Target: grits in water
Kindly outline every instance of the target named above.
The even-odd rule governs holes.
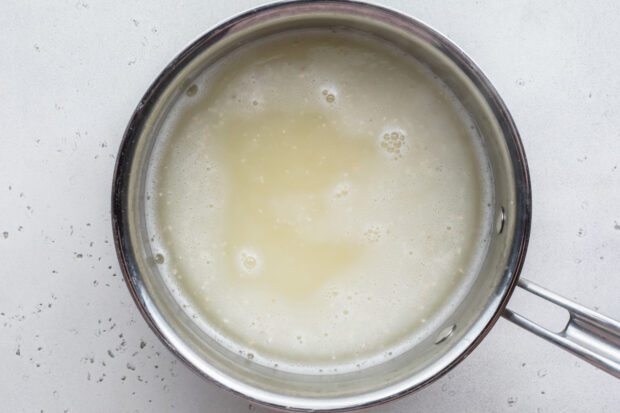
[[[488,165],[476,130],[454,95],[425,67],[402,52],[371,38],[356,34],[306,31],[268,38],[239,48],[197,77],[172,109],[159,135],[148,174],[147,221],[155,262],[187,312],[219,342],[259,363],[284,369],[342,371],[368,366],[405,351],[440,323],[478,269],[478,257],[485,252],[491,199]]]

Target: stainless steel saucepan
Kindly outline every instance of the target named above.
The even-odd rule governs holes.
[[[554,343],[615,376],[620,378],[620,323],[574,303],[519,277],[526,253],[531,219],[531,199],[529,175],[524,151],[517,130],[505,105],[485,76],[463,52],[441,35],[416,20],[387,9],[356,2],[326,1],[298,1],[270,5],[247,12],[224,23],[200,37],[172,61],[152,84],[138,105],[128,126],[119,150],[113,184],[112,211],[113,228],[118,256],[130,290],[145,319],[169,349],[201,375],[224,387],[259,403],[277,407],[304,410],[345,410],[382,403],[421,388],[447,372],[472,352],[501,316]],[[268,35],[307,28],[333,30],[352,30],[370,34],[405,51],[427,66],[451,89],[469,113],[480,133],[492,169],[494,198],[494,223],[489,247],[473,285],[442,326],[406,353],[378,365],[351,373],[319,375],[289,373],[260,365],[226,349],[197,327],[172,296],[155,264],[145,227],[145,185],[147,168],[157,132],[171,105],[196,76],[224,55],[239,46]],[[505,308],[516,285],[569,311],[571,317],[562,332],[554,333]]]

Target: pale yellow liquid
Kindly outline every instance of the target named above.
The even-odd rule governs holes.
[[[349,366],[363,367],[403,351],[440,324],[476,267],[477,258],[485,248],[488,194],[484,157],[471,124],[453,97],[420,64],[373,40],[350,35],[306,33],[271,39],[240,49],[191,85],[161,135],[150,175],[148,218],[157,262],[184,306],[202,327],[226,345],[258,362],[285,368],[345,369]]]

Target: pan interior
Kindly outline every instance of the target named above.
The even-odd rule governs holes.
[[[285,15],[268,15],[229,31],[215,42],[205,38],[183,56],[182,62],[162,80],[137,131],[138,138],[132,160],[128,194],[129,242],[135,278],[131,279],[143,306],[163,337],[181,356],[203,374],[254,399],[278,405],[333,409],[373,403],[424,384],[460,358],[494,318],[512,280],[515,220],[518,203],[510,147],[505,126],[497,120],[496,108],[471,72],[455,59],[454,50],[443,50],[424,26],[404,28],[359,14],[309,11]],[[474,193],[447,197],[447,219],[434,219],[444,233],[459,231],[457,209],[473,211],[475,225],[450,254],[446,249],[426,264],[430,274],[438,274],[445,263],[458,263],[447,279],[451,284],[427,303],[419,295],[434,294],[429,289],[417,293],[408,315],[399,304],[392,314],[410,332],[393,335],[391,315],[386,306],[373,308],[381,313],[380,322],[369,319],[364,304],[377,299],[378,283],[363,291],[358,283],[348,290],[333,279],[320,287],[343,302],[334,305],[344,320],[356,310],[363,316],[355,319],[355,332],[360,335],[347,344],[347,332],[336,322],[324,337],[300,336],[292,326],[291,342],[279,342],[277,347],[250,335],[251,326],[230,325],[204,302],[216,301],[231,314],[245,302],[230,302],[231,287],[215,298],[191,271],[208,276],[205,265],[216,260],[213,249],[189,258],[173,248],[179,245],[202,244],[192,219],[174,222],[184,227],[167,229],[168,218],[194,214],[190,209],[217,209],[216,203],[241,188],[229,185],[235,174],[223,173],[219,185],[212,186],[196,174],[209,172],[211,152],[229,154],[212,160],[215,171],[221,159],[242,153],[249,148],[208,138],[208,129],[224,115],[219,110],[243,101],[251,112],[266,103],[251,92],[260,89],[269,98],[268,90],[257,87],[229,94],[239,72],[225,66],[258,50],[264,53],[279,43],[323,41],[336,38],[375,53],[397,57],[428,85],[428,93],[449,104],[452,122],[460,125],[462,145],[450,153],[462,161],[462,152],[467,151],[471,166],[449,164],[449,157],[433,167],[457,180],[459,172],[470,175],[478,186],[455,180]],[[380,166],[387,162],[424,161],[423,157],[414,158],[417,149],[403,107],[403,124],[386,122],[371,132],[378,152],[384,148],[385,160],[363,152],[371,138],[336,148],[343,153],[352,150],[363,159],[367,155]],[[386,226],[381,219],[364,227],[359,242],[378,243],[388,229],[409,231],[410,221],[395,219]],[[327,107],[346,100],[346,75],[338,77],[343,83],[322,82],[314,95]],[[264,264],[262,255],[241,242],[225,252],[247,264],[249,282],[252,286],[252,270]],[[393,257],[418,253],[404,242],[413,238],[417,250],[439,233],[426,227],[423,233],[399,238],[400,248]],[[307,302],[309,294],[298,294],[299,286],[277,278],[271,284],[290,292],[294,302]],[[229,135],[261,131],[262,123],[245,122],[251,129],[239,129],[240,119],[222,125]],[[391,283],[391,299],[425,285]],[[223,226],[236,223],[223,209],[214,221]],[[373,106],[359,100],[351,113],[371,113]],[[333,196],[354,190],[335,181]],[[281,95],[296,91],[284,76]],[[304,114],[300,123],[320,119],[321,113]],[[369,204],[367,188],[359,188],[362,204]],[[441,208],[416,209],[414,205],[406,210],[428,211],[428,219]],[[200,120],[194,115],[212,108],[214,113]],[[234,198],[246,207],[255,198]],[[366,353],[361,345],[359,336],[371,343]],[[189,192],[204,188],[200,200]],[[220,242],[203,235],[207,246]],[[433,124],[431,109],[423,122]],[[186,148],[179,136],[194,141]],[[293,110],[305,107],[285,100]],[[344,173],[337,161],[333,167],[336,173]],[[412,201],[405,187],[403,201]],[[293,326],[295,318],[280,318]],[[401,141],[401,158],[394,152]],[[202,131],[207,138],[191,137]],[[388,12],[383,20],[397,18]],[[426,144],[434,141],[430,130]],[[435,141],[450,146],[437,135]],[[329,332],[340,340],[329,341]],[[341,61],[356,62],[355,56]],[[414,185],[414,179],[401,181]],[[235,209],[234,201],[225,206]]]
[[[271,36],[240,47],[197,76],[171,109],[156,139],[147,180],[147,227],[160,272],[179,302],[201,329],[233,352],[250,357],[254,363],[292,372],[335,374],[360,370],[399,356],[435,334],[445,324],[480,270],[481,259],[487,251],[492,196],[488,165],[477,130],[454,95],[422,63],[370,36],[342,31],[304,30]]]

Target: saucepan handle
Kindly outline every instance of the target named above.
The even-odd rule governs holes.
[[[570,318],[563,330],[559,332],[553,332],[518,314],[507,308],[503,311],[503,316],[514,323],[573,354],[616,377],[620,378],[620,322],[614,320],[567,299],[527,280],[521,278],[518,282],[519,287],[569,311]]]

